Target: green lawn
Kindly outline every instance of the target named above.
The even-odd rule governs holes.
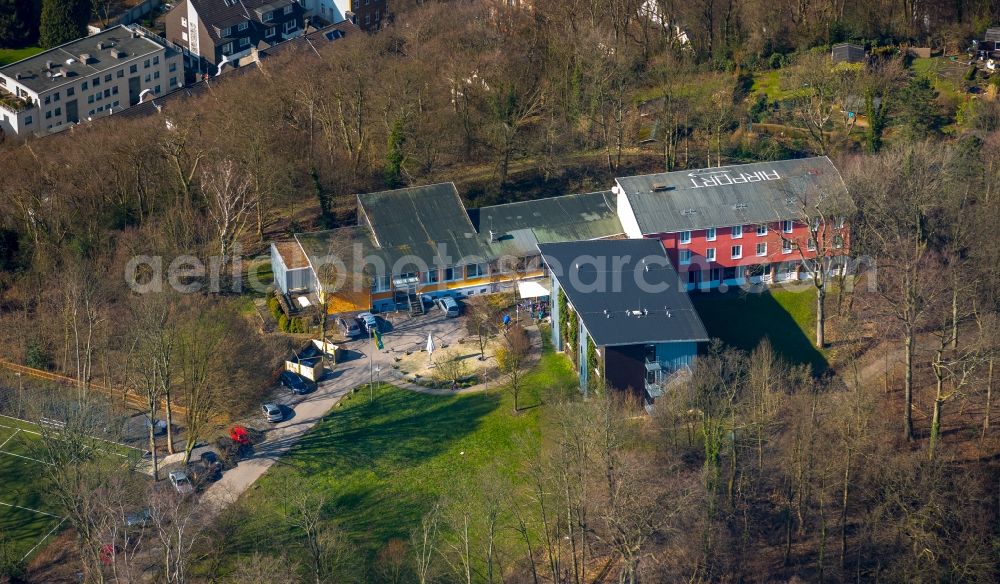
[[[23,47],[25,48],[13,49],[0,49],[0,66],[6,65],[32,56],[45,50],[40,47]]]
[[[504,476],[516,481],[516,472],[525,457],[534,456],[540,447],[540,429],[546,410],[541,400],[555,397],[549,392],[574,393],[577,385],[569,361],[548,349],[531,373],[520,401],[523,410],[514,416],[510,394],[496,391],[458,396],[432,396],[386,386],[376,391],[373,405],[364,389],[354,394],[315,428],[244,496],[245,508],[254,510],[248,517],[241,517],[235,552],[244,553],[286,543],[292,537],[280,515],[289,492],[305,489],[326,494],[330,505],[330,516],[366,557],[370,558],[392,538],[407,538],[431,504],[441,496],[479,488],[484,477]]]
[[[754,349],[763,338],[768,338],[778,353],[790,363],[811,365],[814,373],[821,373],[828,365],[826,358],[814,345],[815,333],[815,289],[811,286],[803,286],[802,290],[788,290],[774,289],[758,293],[749,293],[736,289],[725,293],[713,292],[693,292],[691,297],[711,337],[720,339],[727,344],[749,351]]]
[[[0,532],[9,539],[18,558],[28,553],[54,528],[60,523],[60,519],[54,516],[54,511],[45,501],[38,487],[39,468],[42,463],[31,459],[34,447],[33,442],[39,439],[35,426],[17,419],[0,416]]]

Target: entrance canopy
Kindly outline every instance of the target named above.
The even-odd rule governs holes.
[[[542,297],[546,297],[550,295],[550,290],[537,281],[523,281],[518,283],[518,290],[519,294],[522,299],[529,299]]]

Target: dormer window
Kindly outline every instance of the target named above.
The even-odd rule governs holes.
[[[293,4],[289,4],[284,7],[283,12],[286,16],[287,15],[291,14],[293,10]]]
[[[232,31],[231,27],[227,27],[222,30],[222,37],[227,37],[231,36]]]
[[[264,22],[269,22],[273,20],[274,15],[273,11],[267,11],[269,12],[265,12],[262,18],[263,23]]]
[[[245,21],[238,24],[238,31],[243,31],[247,30],[248,26],[248,22]]]

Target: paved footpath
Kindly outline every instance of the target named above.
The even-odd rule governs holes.
[[[223,474],[222,478],[207,489],[201,497],[202,504],[211,511],[218,512],[233,502],[287,452],[348,393],[358,386],[369,383],[371,373],[367,351],[373,348],[367,339],[343,343],[346,359],[338,364],[313,393],[303,397],[292,397],[285,393],[284,398],[274,400],[289,407],[294,413],[289,419],[271,426],[264,442],[256,445],[254,454]],[[384,336],[385,350],[372,352],[372,363],[382,371],[379,379],[415,391],[440,395],[455,394],[450,390],[433,390],[397,379],[392,379],[388,373],[398,352],[420,350],[425,345],[428,332],[433,332],[436,342],[453,344],[464,335],[464,319],[446,319],[439,312],[412,318],[387,315],[391,323],[390,330]],[[486,389],[481,385],[463,390],[462,393]],[[537,343],[537,333],[530,333],[533,341]]]
[[[369,371],[367,359],[356,359],[337,365],[332,378],[322,382],[315,392],[301,398],[275,401],[294,406],[294,415],[284,421],[273,425],[268,431],[266,440],[256,446],[253,456],[243,460],[234,468],[224,473],[221,479],[213,484],[204,492],[200,502],[211,511],[219,511],[233,502],[275,463],[282,456],[286,453],[349,392],[355,387],[368,382]]]

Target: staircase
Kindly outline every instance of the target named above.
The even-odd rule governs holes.
[[[409,307],[409,312],[411,316],[423,315],[425,311],[422,299],[416,294],[415,288],[407,289],[407,300]]]

